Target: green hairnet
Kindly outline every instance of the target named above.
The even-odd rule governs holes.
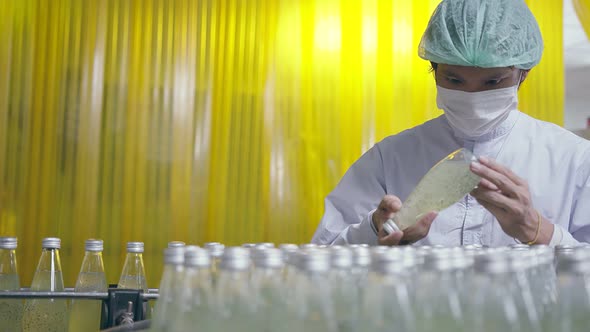
[[[543,40],[536,20],[523,0],[444,0],[438,6],[430,20],[419,46],[419,57],[437,63],[465,66],[473,66],[485,68],[514,66],[520,69],[530,69],[540,62],[543,49]]]

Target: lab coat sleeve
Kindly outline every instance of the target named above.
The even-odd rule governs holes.
[[[325,211],[322,219],[312,239],[312,243],[321,244],[360,244],[365,243],[371,245],[377,244],[377,233],[372,220],[372,214],[386,192],[385,185],[383,160],[378,143],[363,155],[360,159],[351,166],[337,186],[328,196],[325,200]]]
[[[560,231],[562,239],[556,244],[569,245],[576,245],[580,243],[590,243],[590,149],[585,154],[584,163],[576,179],[576,185],[572,209],[571,217],[569,225],[569,229],[565,229],[561,226],[557,225],[554,231],[554,237],[560,235],[560,234],[556,234],[557,227],[561,228]]]

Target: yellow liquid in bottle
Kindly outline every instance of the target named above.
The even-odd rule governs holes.
[[[19,299],[0,299],[0,330],[5,331],[21,331],[21,325],[23,305],[23,301]],[[0,274],[0,290],[19,290],[19,283],[18,276],[14,274]]]
[[[59,299],[29,299],[25,303],[22,327],[23,332],[60,332],[67,331],[68,322],[67,318],[68,314],[67,300]],[[63,287],[55,288],[51,289],[51,280],[62,280],[61,271],[49,272],[51,271],[37,271],[40,276],[39,278],[34,278],[41,281],[32,284],[31,290],[36,291],[45,291],[49,290],[56,291],[63,291]]]
[[[80,299],[72,301],[69,323],[69,332],[86,331],[100,331],[101,308],[102,304],[100,300]],[[80,274],[76,289],[77,292],[107,292],[107,287],[104,273],[88,272]]]

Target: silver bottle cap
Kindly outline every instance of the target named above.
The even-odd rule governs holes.
[[[353,261],[353,253],[349,248],[340,246],[334,246],[329,249],[330,253],[330,263],[332,268],[339,269],[348,269],[352,267]]]
[[[397,248],[388,248],[387,250],[383,250],[373,251],[371,254],[371,271],[376,272],[382,274],[396,274],[410,271],[406,267],[404,263],[404,255],[400,249],[396,247]]]
[[[554,247],[556,248],[555,249],[556,253],[567,252],[574,251],[579,246],[569,245],[558,245]]]
[[[128,242],[127,245],[127,252],[130,253],[143,253],[144,251],[144,243],[142,242]]]
[[[270,242],[264,242],[262,243],[258,243],[256,244],[256,248],[266,247],[267,248],[275,248],[275,244]]]
[[[221,258],[220,267],[225,270],[247,270],[250,266],[250,262],[249,249],[241,247],[229,247],[225,249]]]
[[[474,267],[475,271],[484,274],[491,274],[504,273],[510,271],[510,259],[506,253],[500,252],[495,253],[488,253],[480,255],[474,257]]]
[[[85,251],[95,252],[99,252],[103,251],[104,247],[103,240],[97,239],[89,239],[85,241]]]
[[[560,274],[565,273],[590,275],[590,250],[586,249],[578,249],[573,252],[560,258],[557,268],[557,273]]]
[[[269,248],[265,247],[266,248],[256,248],[252,254],[252,258],[255,266],[261,268],[282,268],[284,265],[283,254],[280,249],[273,248]]]
[[[369,266],[371,262],[370,250],[368,247],[362,246],[358,246],[360,247],[355,247],[352,249],[353,253],[353,265],[357,267],[367,267]]]
[[[278,248],[282,250],[291,251],[295,251],[299,249],[299,246],[295,244],[289,243],[282,243],[284,244],[280,244]]]
[[[475,251],[483,249],[483,246],[479,244],[469,244],[464,246],[463,249],[467,251]]]
[[[525,270],[532,267],[537,266],[538,262],[538,258],[534,251],[529,249],[530,250],[514,250],[505,252],[509,259],[509,267],[510,271],[520,271]]]
[[[17,238],[15,237],[0,237],[0,249],[4,249],[13,250],[17,248]]]
[[[375,246],[370,248],[370,255],[372,256],[375,254],[383,252],[388,252],[392,247],[387,246],[383,246],[379,245],[380,246]]]
[[[210,257],[208,251],[199,247],[190,245],[185,247],[184,258],[184,262],[185,266],[200,267],[209,267],[211,262]]]
[[[385,223],[383,223],[382,227],[385,233],[388,234],[388,235],[400,230],[399,228],[392,219],[388,219]]]
[[[185,242],[179,241],[172,241],[168,243],[168,248],[177,247],[184,247],[186,246]]]
[[[425,269],[433,271],[444,271],[456,269],[458,267],[456,261],[458,254],[453,248],[438,248],[440,249],[433,250],[427,253],[424,258],[424,265]]]
[[[298,252],[297,257],[297,264],[300,269],[306,272],[312,273],[325,272],[329,271],[330,265],[330,256],[326,250],[318,249],[307,249]]]
[[[51,237],[47,237],[49,238],[44,238],[42,241],[42,248],[47,249],[60,249],[61,245],[61,241],[59,238]]]
[[[186,247],[182,246],[184,247],[169,247],[164,249],[164,262],[165,264],[174,265],[180,265],[184,263],[184,248]]]
[[[242,245],[243,248],[251,249],[256,247],[256,243],[245,243],[243,244]]]
[[[282,244],[278,247],[281,251],[283,256],[283,261],[287,264],[294,264],[296,259],[295,260],[296,253],[300,250],[298,245],[293,244]]]
[[[218,242],[209,242],[204,244],[204,248],[208,251],[210,256],[214,258],[221,258],[224,252],[225,246],[222,244]]]
[[[307,244],[302,244],[299,246],[301,250],[302,249],[317,249],[318,247],[318,245],[313,243],[305,243]]]
[[[516,244],[513,244],[509,246],[510,248],[514,250],[515,249],[526,250],[530,249],[530,246],[526,244],[520,243]]]

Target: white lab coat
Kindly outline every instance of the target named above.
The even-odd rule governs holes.
[[[388,137],[374,146],[352,165],[335,189],[325,200],[325,213],[311,242],[321,244],[353,244],[358,243],[377,244],[377,235],[370,217],[385,194],[398,196],[403,202],[421,179],[434,164],[452,152],[462,147],[472,150],[478,156],[487,156],[495,159],[528,181],[534,207],[547,219],[555,225],[551,245],[590,242],[590,141],[585,140],[556,125],[538,120],[518,111],[512,111],[505,121],[491,132],[476,140],[462,138],[449,125],[444,115],[396,135]],[[463,200],[440,212],[433,223],[428,235],[417,244],[440,244],[450,246],[477,244],[492,246],[502,246],[519,242],[504,233],[495,217],[468,194]]]

